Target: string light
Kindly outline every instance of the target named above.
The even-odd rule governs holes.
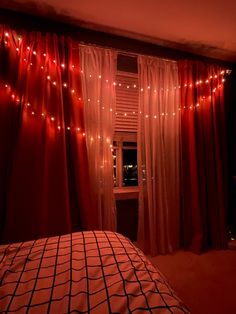
[[[220,84],[216,86],[212,86],[213,83],[215,83],[214,79],[219,79],[222,75],[221,83],[224,83],[226,79],[225,80],[224,74],[230,74],[231,70],[223,70],[216,74],[212,74],[206,79],[201,79],[192,84],[192,83],[189,84],[185,83],[182,87],[188,88],[192,88],[193,84],[197,87],[203,86],[204,84],[209,86],[213,94],[215,94],[217,90],[221,88]],[[128,89],[132,88],[136,89],[138,85],[134,84],[132,85],[113,82],[113,85],[119,87],[123,86]],[[28,52],[32,51],[32,55],[41,55],[36,50],[30,50],[33,49],[29,46],[26,47]],[[191,110],[201,105],[198,102],[194,107],[193,105],[187,106],[183,106],[183,109],[189,109]],[[65,63],[59,63],[58,65],[55,59],[52,60],[55,66],[59,66],[63,68],[67,67]],[[57,84],[56,80],[52,80],[50,75],[47,75],[47,79],[55,86],[59,85],[61,84]],[[165,89],[163,87],[158,90],[154,89],[153,93],[157,93],[158,91],[165,92],[169,92],[169,88]],[[16,99],[15,94],[10,95],[14,101],[19,102],[19,98]],[[125,118],[135,114],[135,112],[129,113],[131,114],[124,113]],[[64,82],[62,85],[64,88],[68,88],[68,83]],[[78,94],[74,88],[70,90],[72,94]],[[153,90],[152,86],[148,85],[147,88],[149,91]],[[182,88],[180,86],[174,86],[174,90]],[[169,113],[161,113],[161,116],[167,116]],[[74,70],[75,66],[76,65],[72,64],[70,69]],[[9,38],[9,33],[5,32],[5,37]],[[140,87],[140,92],[144,92],[144,87]],[[55,121],[55,117],[50,117],[50,121]],[[40,115],[43,117],[49,116],[45,113]],[[99,79],[103,78],[101,74],[97,76]],[[47,57],[46,51],[42,55],[45,57]],[[23,62],[27,62],[27,58],[23,58]],[[17,41],[21,42],[21,38],[19,36]],[[19,52],[19,47],[17,47],[15,51]],[[34,66],[32,62],[29,62],[30,66]],[[90,73],[89,77],[91,78],[94,76]],[[106,78],[105,82],[107,83],[110,81]],[[174,116],[177,114],[173,111],[172,115]],[[157,115],[154,115],[153,118],[157,119]],[[32,111],[32,115],[36,115],[34,111]],[[79,131],[80,131],[80,128],[74,128]],[[48,58],[48,63],[52,59]],[[27,107],[31,106],[27,102]],[[42,64],[41,69],[45,68]],[[202,96],[203,101],[205,98],[205,96]],[[22,56],[25,54],[22,50]],[[115,112],[116,115],[121,113]],[[108,110],[112,111],[112,107]],[[8,43],[6,40],[5,42],[7,45]],[[60,124],[57,126],[61,128]],[[144,117],[149,118],[147,115]],[[179,107],[179,112],[181,109]],[[80,71],[83,73],[83,70]],[[104,110],[104,107],[101,108]],[[78,98],[80,100],[82,99]]]

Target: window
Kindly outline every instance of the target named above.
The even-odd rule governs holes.
[[[115,126],[115,130],[113,146],[114,187],[125,189],[129,187],[138,187],[137,160],[137,138],[138,116],[138,99],[139,101],[138,77],[137,73],[134,73],[122,71],[118,71],[116,79],[116,103]]]
[[[113,146],[113,151],[114,183],[114,187],[121,187],[138,186],[137,162],[137,141],[123,141],[121,138],[114,141]],[[126,140],[130,139],[126,133]],[[131,139],[134,138],[131,134]]]

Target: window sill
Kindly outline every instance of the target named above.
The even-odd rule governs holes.
[[[115,195],[115,199],[117,200],[130,199],[134,199],[138,198],[140,189],[137,185],[136,187],[121,187],[123,188],[115,187],[113,190]]]

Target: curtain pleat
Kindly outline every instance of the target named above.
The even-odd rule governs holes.
[[[139,184],[141,188],[139,203],[139,216],[138,243],[144,251],[153,255],[162,254],[171,252],[179,247],[180,211],[179,183],[179,140],[180,128],[178,74],[178,70],[176,62],[162,60],[157,58],[145,57],[140,56],[138,59],[139,65],[139,75],[141,90],[140,95],[139,114],[138,137],[138,154]]]
[[[226,248],[226,223],[227,201],[227,157],[224,103],[224,75],[225,71],[220,66],[191,61],[182,61],[178,63],[181,88],[181,168],[182,232],[182,243],[184,247],[190,249],[196,253],[209,248]]]
[[[98,213],[99,219],[99,229],[116,231],[116,209],[113,188],[113,165],[112,150],[114,130],[115,100],[115,89],[116,65],[116,52],[111,50],[86,46],[82,45],[80,48],[80,54],[82,73],[81,75],[84,100],[84,112],[86,140],[88,155],[90,176],[92,180],[92,201]]]
[[[83,112],[78,51],[72,50],[72,41],[64,37],[59,37],[53,34],[29,33],[18,34],[11,30],[1,26],[0,31],[0,94],[1,98],[0,107],[0,148],[1,152],[0,167],[1,176],[0,193],[1,236],[1,242],[15,242],[62,234],[83,229],[93,229],[97,227],[97,218],[90,201],[90,188],[87,156],[84,132]]]

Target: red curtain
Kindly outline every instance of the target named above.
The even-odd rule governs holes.
[[[0,26],[0,216],[1,243],[23,241],[42,237],[63,234],[82,229],[97,229],[97,216],[91,205],[90,190],[83,119],[83,103],[81,97],[81,92],[78,45],[72,42],[69,38],[59,37],[53,34],[29,33],[20,34]]]
[[[224,104],[224,80],[225,70],[217,66],[204,64],[200,62],[188,61],[179,61],[179,68],[181,99],[181,169],[182,191],[182,238],[184,247],[192,250],[198,252],[208,248],[224,248],[226,245],[226,219],[227,197],[227,172],[226,139]]]

